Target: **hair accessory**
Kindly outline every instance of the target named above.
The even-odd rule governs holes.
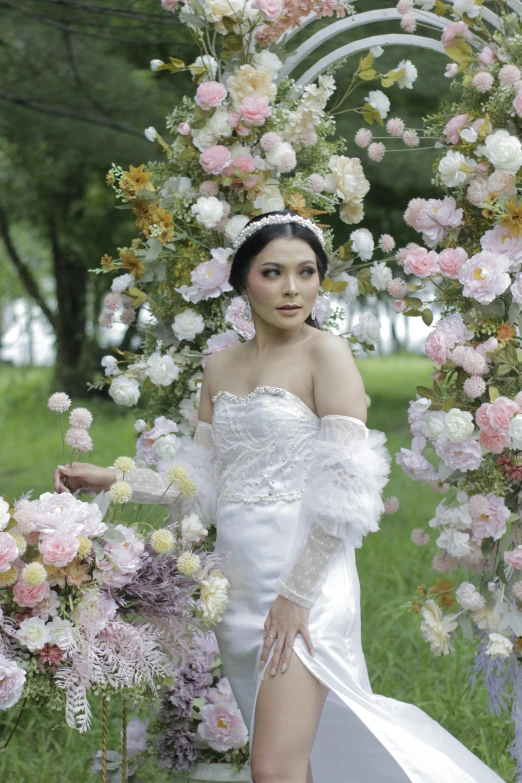
[[[325,247],[325,241],[323,233],[319,227],[312,221],[299,215],[293,215],[289,214],[283,215],[276,214],[270,215],[250,223],[241,231],[232,244],[232,247],[235,253],[243,243],[258,231],[266,226],[271,225],[286,224],[295,222],[309,229],[314,233],[324,249]]]

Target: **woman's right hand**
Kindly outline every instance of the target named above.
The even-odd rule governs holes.
[[[67,492],[73,492],[81,488],[89,489],[95,492],[107,491],[116,480],[116,471],[109,468],[105,468],[88,463],[78,462],[73,462],[71,466],[56,468],[53,473],[53,481],[56,492],[60,493]],[[67,477],[67,487],[62,481],[62,477]]]

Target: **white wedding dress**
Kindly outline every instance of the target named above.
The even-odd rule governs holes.
[[[221,391],[214,398],[213,424],[199,422],[193,441],[188,438],[172,462],[185,465],[199,486],[194,498],[180,502],[181,511],[196,510],[208,525],[214,521],[217,527],[216,549],[223,554],[223,567],[230,582],[228,606],[215,630],[225,669],[252,740],[256,697],[264,672],[258,668],[263,643],[265,618],[278,593],[309,607],[309,629],[316,653],[310,656],[301,634],[295,640],[294,651],[303,663],[329,690],[311,756],[314,783],[502,783],[502,779],[439,724],[416,706],[372,693],[361,643],[360,592],[354,552],[366,533],[377,530],[382,507],[381,493],[390,466],[383,433],[368,430],[359,420],[339,414],[318,418],[299,397],[277,386],[260,386],[244,397]],[[133,489],[133,500],[140,503],[156,503],[169,484],[167,475],[150,469],[138,469],[127,478]],[[170,488],[159,502],[168,507],[176,500],[177,491]]]

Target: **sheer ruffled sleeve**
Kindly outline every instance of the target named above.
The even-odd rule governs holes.
[[[181,510],[183,514],[194,512],[198,514],[206,526],[214,523],[216,514],[219,478],[216,453],[212,433],[212,425],[206,422],[198,422],[193,438],[185,436],[182,444],[172,461],[172,465],[179,465],[186,468],[190,477],[196,484],[196,492],[192,497],[183,498],[174,484],[169,480],[167,472],[161,472],[148,468],[138,468],[124,478],[132,487],[132,502],[143,504],[156,504],[169,508],[176,508]],[[121,472],[116,471],[116,480],[120,480],[122,476]]]
[[[329,415],[321,418],[321,429],[314,444],[306,476],[305,492],[301,500],[299,538],[291,558],[276,583],[276,589],[283,596],[309,609],[319,592],[330,559],[345,541],[356,548],[361,547],[364,536],[379,529],[379,519],[384,509],[382,491],[388,480],[391,458],[385,446],[386,438],[384,433],[368,429],[361,420],[349,416]]]

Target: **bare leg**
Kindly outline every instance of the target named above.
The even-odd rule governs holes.
[[[283,674],[279,673],[274,676],[266,675],[260,687],[256,706],[251,764],[253,783],[313,783],[309,759],[328,689],[311,674],[295,653],[292,653],[288,670]],[[265,671],[270,672],[270,661]]]

